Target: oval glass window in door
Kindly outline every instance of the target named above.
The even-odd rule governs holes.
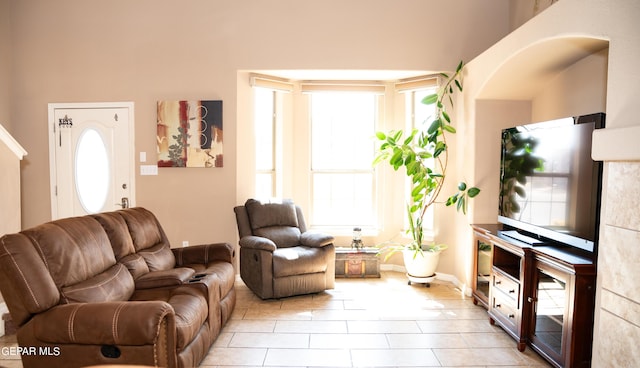
[[[75,161],[75,172],[76,190],[78,198],[85,211],[89,213],[94,213],[98,212],[103,208],[108,195],[109,187],[110,168],[107,150],[103,139],[97,130],[89,128],[81,133],[77,143]]]

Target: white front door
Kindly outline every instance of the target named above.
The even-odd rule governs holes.
[[[99,103],[49,104],[51,199],[53,219],[103,212],[131,206],[135,203],[134,192],[133,103]]]

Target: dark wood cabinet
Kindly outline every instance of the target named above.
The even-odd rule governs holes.
[[[532,284],[531,296],[527,300],[532,311],[529,323],[529,344],[556,367],[590,367],[594,318],[596,270],[592,260],[575,254],[568,249],[558,249],[551,247],[536,247],[534,255],[531,280]]]
[[[499,325],[516,340],[518,349],[523,352],[528,344],[556,367],[590,367],[594,319],[596,268],[593,254],[558,244],[551,243],[543,246],[534,246],[499,235],[501,225],[473,225],[475,255],[473,289],[474,300],[488,307],[490,323]],[[492,261],[488,294],[484,292],[479,264],[480,242],[490,242]]]

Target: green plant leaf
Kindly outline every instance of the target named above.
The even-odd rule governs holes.
[[[446,206],[450,206],[454,204],[458,201],[458,194],[454,194],[456,195],[451,196],[447,199]]]
[[[458,88],[461,93],[463,90],[462,86],[458,80],[455,80],[455,83]]]
[[[428,134],[432,134],[437,131],[441,124],[441,123],[440,119],[437,119],[433,121],[427,130]]]
[[[407,164],[405,161],[406,171],[408,176],[412,176],[416,174],[419,169],[420,165],[420,163],[414,160],[414,161]]]
[[[438,100],[438,95],[439,94],[436,93],[428,95],[421,100],[421,103],[427,105],[433,104],[437,102]]]
[[[458,186],[458,190],[463,191],[465,191],[467,188],[467,184],[464,182],[459,182]]]
[[[476,197],[481,191],[480,189],[476,187],[473,187],[469,189],[468,192],[467,191],[469,197],[472,198]]]
[[[454,134],[456,133],[456,129],[451,125],[445,125],[444,124],[443,129],[446,131],[450,133]]]
[[[401,149],[395,148],[392,156],[389,160],[390,164],[393,165],[395,170],[397,170],[402,164],[403,163],[402,156],[403,153]]]
[[[409,145],[413,140],[415,136],[416,131],[414,130],[415,131],[404,140],[403,145]]]
[[[445,151],[446,151],[446,147],[447,148],[445,143],[441,141],[440,141],[438,142],[437,142],[434,150],[433,157],[435,158],[439,157],[439,155]]]
[[[426,187],[426,182],[422,181],[420,184],[413,188],[412,193],[411,191],[411,196],[417,196],[420,192],[421,191]]]
[[[385,140],[387,135],[382,132],[376,132],[376,137],[380,140]]]
[[[463,213],[466,214],[465,197],[463,196],[458,198],[457,207],[457,211],[460,211],[462,208]]]
[[[446,112],[447,111],[442,111],[442,115],[447,122],[450,123],[451,123],[451,120],[449,116]]]

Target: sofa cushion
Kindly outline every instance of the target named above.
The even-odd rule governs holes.
[[[301,234],[299,229],[296,227],[274,226],[272,227],[261,228],[254,231],[254,234],[257,236],[270,239],[276,244],[278,248],[288,247],[292,247],[300,244],[300,238]]]
[[[130,208],[119,211],[118,212],[124,219],[128,227],[136,251],[138,251],[153,247],[160,243],[164,243],[169,245],[164,232],[153,213],[143,208],[138,207],[136,208]]]
[[[175,268],[167,270],[149,272],[141,276],[135,280],[135,285],[136,289],[143,289],[156,288],[181,285],[189,280],[195,273],[194,269],[181,267],[182,268]]]
[[[235,278],[235,271],[231,263],[222,261],[214,261],[216,262],[211,262],[206,265],[202,264],[189,264],[184,266],[194,269],[196,275],[215,275],[218,279],[220,300],[222,299],[234,288]]]
[[[175,258],[172,251],[167,244],[160,243],[155,246],[138,251],[137,254],[141,256],[145,261],[150,271],[156,271],[169,270],[175,267]]]
[[[188,285],[171,288],[145,289],[136,291],[132,297],[131,301],[163,301],[169,303],[174,310],[175,316],[177,335],[177,345],[178,349],[182,349],[192,341],[208,317],[209,310],[208,304],[201,291]]]
[[[294,275],[308,274],[320,272],[325,272],[327,268],[327,261],[322,248],[314,248],[298,246],[287,248],[279,248],[273,252],[273,271],[274,277],[282,277]]]
[[[144,258],[150,271],[158,271],[172,269],[175,265],[175,258],[170,248],[170,245],[163,230],[154,214],[144,208],[136,207],[118,211],[126,223],[128,227],[136,252]]]
[[[58,288],[70,286],[89,279],[109,269],[116,263],[114,253],[106,233],[100,224],[93,218],[89,216],[62,219],[40,225],[21,232],[30,238],[42,256],[53,279]]]
[[[90,302],[125,301],[129,299],[134,291],[134,284],[132,276],[124,265],[118,263],[107,270],[89,279],[70,286],[62,288],[61,293],[65,302],[70,303],[80,302],[83,303]]]
[[[187,287],[178,287],[172,294],[167,301],[173,308],[175,313],[177,336],[177,349],[183,349],[193,340],[200,329],[207,319],[209,310],[207,301],[197,290]]]
[[[120,259],[119,262],[126,266],[131,274],[134,280],[149,272],[149,268],[144,258],[140,254],[134,253]]]
[[[262,203],[253,199],[249,199],[245,204],[252,228],[255,232],[255,230],[267,227],[278,226],[298,227],[298,221],[295,206],[291,201],[285,201],[282,203]]]
[[[116,258],[119,262],[122,258],[135,252],[134,245],[127,224],[122,216],[117,212],[106,212],[92,215],[102,226],[110,240]]]
[[[28,237],[20,233],[4,235],[0,240],[0,285],[5,295],[5,300],[11,312],[13,322],[18,326],[22,325],[34,314],[42,312],[58,304],[60,299],[60,294],[40,255]]]

